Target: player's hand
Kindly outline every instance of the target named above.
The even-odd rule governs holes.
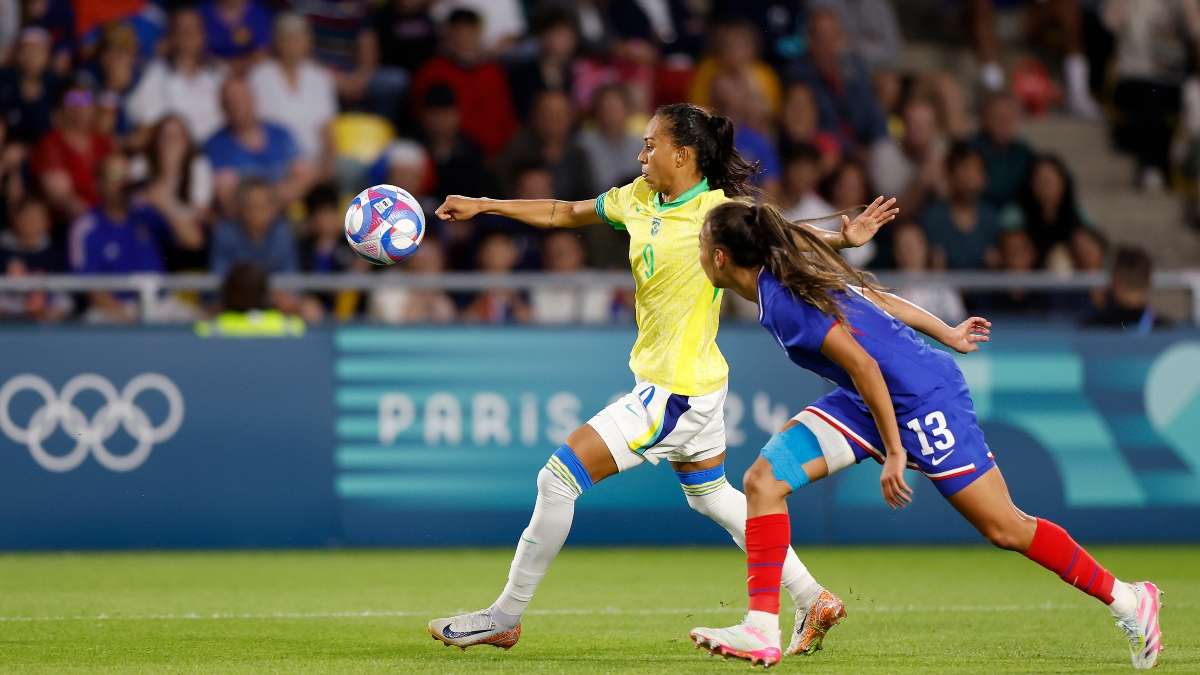
[[[447,221],[463,221],[468,220],[480,214],[483,210],[483,200],[455,195],[450,195],[435,213],[439,219]]]
[[[893,197],[885,202],[884,197],[880,196],[852,221],[846,215],[842,215],[842,236],[847,247],[860,247],[872,239],[881,226],[894,219],[898,213],[899,209],[893,207],[896,201]]]
[[[978,342],[989,342],[991,322],[981,317],[971,317],[951,330],[949,337],[942,343],[960,353],[965,354],[979,350]]]
[[[902,508],[912,501],[910,496],[913,492],[906,483],[903,476],[906,458],[904,454],[889,453],[885,461],[880,480],[884,499],[892,509]]]

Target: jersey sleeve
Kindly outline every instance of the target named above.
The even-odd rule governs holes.
[[[781,286],[766,310],[771,312],[774,323],[780,339],[787,347],[799,349],[813,353],[820,353],[825,338],[837,321],[834,317],[828,315],[801,299],[795,297],[785,289]]]
[[[615,187],[597,197],[595,209],[598,216],[615,229],[626,230],[625,220],[626,214],[631,207],[634,182],[621,187]]]

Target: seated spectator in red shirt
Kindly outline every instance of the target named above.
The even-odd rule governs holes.
[[[461,116],[461,126],[463,133],[479,144],[488,155],[494,155],[506,145],[516,130],[517,122],[509,92],[508,79],[502,67],[495,61],[487,58],[482,43],[482,27],[479,15],[469,10],[456,10],[449,17],[444,33],[443,52],[426,62],[417,74],[411,91],[415,114],[419,118],[423,112],[425,94],[434,84],[445,83],[453,89]]]
[[[80,87],[71,87],[65,94],[56,116],[55,126],[44,136],[32,153],[30,165],[32,172],[55,213],[63,219],[74,219],[98,203],[100,198],[96,185],[96,169],[101,159],[112,151],[113,146],[110,138],[96,131],[94,127],[96,115],[94,96],[90,90]]]

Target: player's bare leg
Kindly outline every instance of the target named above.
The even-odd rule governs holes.
[[[1161,591],[1151,582],[1123,583],[1101,566],[1060,527],[1049,521],[1024,514],[1013,502],[998,467],[994,467],[948,500],[981,534],[997,547],[1022,553],[1028,558],[1059,575],[1063,580],[1106,604],[1126,634],[1134,667],[1140,669],[1155,667],[1162,644],[1158,620]]]
[[[517,643],[521,630],[520,618],[539,583],[566,540],[573,518],[575,500],[592,485],[618,472],[616,463],[600,435],[590,425],[584,425],[571,434],[564,445],[559,448],[538,475],[538,497],[530,524],[522,534],[504,591],[491,607],[471,613],[430,621],[428,628],[431,636],[449,646],[493,645],[507,650]]]

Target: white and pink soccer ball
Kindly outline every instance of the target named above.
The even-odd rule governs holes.
[[[408,192],[395,186],[383,184],[371,187],[358,194],[349,205],[345,217],[345,233],[350,246],[359,256],[376,265],[390,265],[405,260],[416,252],[425,232],[425,217],[419,204]]]

